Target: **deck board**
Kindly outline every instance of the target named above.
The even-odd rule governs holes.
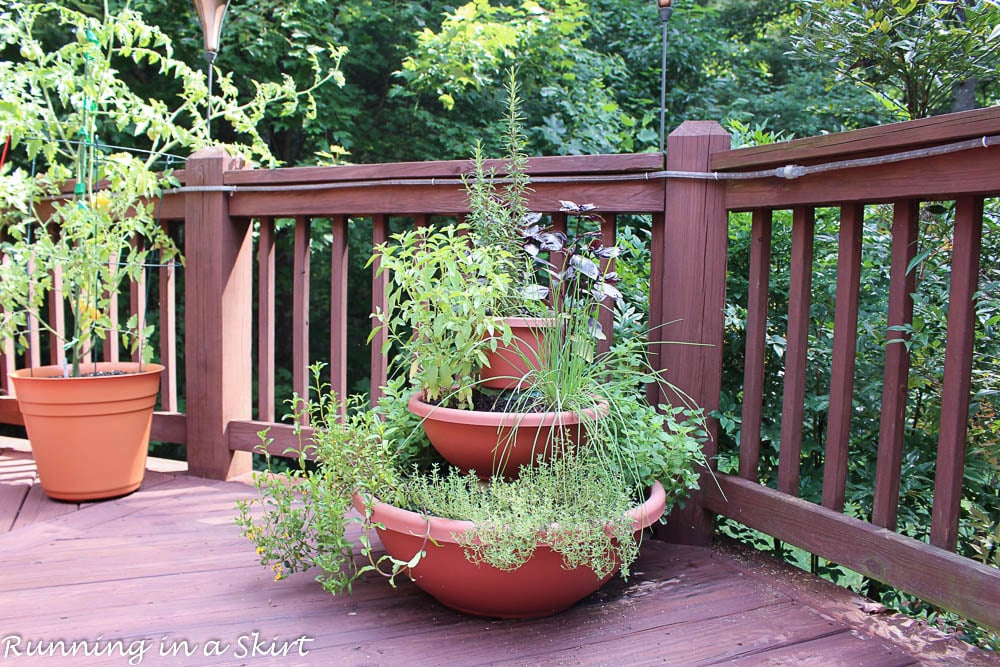
[[[326,664],[349,665],[549,665],[742,664],[835,665],[990,664],[989,658],[948,637],[900,632],[904,621],[864,614],[853,594],[758,556],[723,548],[690,547],[648,540],[628,582],[617,579],[564,614],[530,621],[497,621],[467,617],[442,607],[404,580],[395,591],[377,575],[359,581],[352,596],[331,597],[307,574],[274,583],[234,524],[236,501],[253,492],[247,485],[191,478],[175,470],[153,471],[140,491],[121,499],[82,505],[54,504],[29,485],[29,467],[8,448],[0,453],[0,499],[14,498],[19,508],[11,529],[0,537],[0,643],[16,634],[23,641],[123,640],[122,649],[145,647],[142,665],[191,665]],[[121,652],[66,660],[62,664],[129,664]],[[40,664],[42,660],[8,655],[6,663]],[[243,655],[252,649],[255,632],[265,655]],[[214,649],[228,649],[220,656],[203,654]],[[289,656],[268,655],[287,647]]]

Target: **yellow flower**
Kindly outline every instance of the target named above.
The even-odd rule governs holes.
[[[263,555],[264,551],[264,548],[260,546],[258,547],[257,547],[256,551],[258,555]]]
[[[104,192],[98,192],[93,197],[92,204],[95,210],[106,211],[110,208],[111,200],[108,194]]]

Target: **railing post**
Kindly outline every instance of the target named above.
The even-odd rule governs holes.
[[[252,245],[249,219],[230,219],[226,192],[188,192],[185,205],[185,342],[187,437],[187,455],[190,474],[225,479],[250,471],[252,458],[250,452],[234,452],[229,448],[228,427],[230,420],[252,418]],[[239,168],[239,161],[230,157],[221,148],[208,148],[197,152],[188,159],[185,171],[187,187],[222,186],[224,172]]]
[[[655,275],[662,276],[662,282],[651,286],[651,299],[658,299],[660,320],[651,324],[656,364],[667,380],[708,413],[718,408],[721,388],[723,327],[728,239],[728,216],[725,204],[725,187],[722,181],[668,178],[665,190],[665,214],[662,228],[652,231],[662,237],[661,243],[655,237],[651,247],[663,249]],[[717,122],[686,121],[668,136],[666,170],[700,172],[710,171],[710,154],[731,149],[730,136]],[[660,536],[671,541],[706,545],[713,537],[713,514],[701,507],[700,493],[695,493],[683,510],[676,510]],[[718,420],[708,419],[711,440],[704,447],[707,458],[715,456]],[[686,399],[669,393],[658,398],[676,405]],[[707,470],[701,481],[702,488],[715,483]]]

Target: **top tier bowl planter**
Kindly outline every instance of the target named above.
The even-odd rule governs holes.
[[[497,350],[485,350],[487,360],[480,372],[481,386],[494,389],[508,389],[523,388],[525,377],[533,367],[540,365],[540,350],[544,349],[544,339],[547,331],[553,328],[557,321],[553,318],[538,318],[510,317],[504,319],[511,330],[512,338],[510,344],[505,344],[497,336]]]
[[[143,481],[153,412],[159,388],[159,379],[164,367],[154,364],[100,362],[86,367],[97,374],[63,378],[63,369],[57,365],[18,370],[11,374],[43,490],[51,498],[75,502],[116,497],[136,491]]]

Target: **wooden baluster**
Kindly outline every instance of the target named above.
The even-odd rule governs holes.
[[[842,206],[840,225],[836,297],[826,452],[824,467],[823,505],[836,511],[842,511],[844,506],[849,454],[851,417],[853,412],[854,373],[856,362],[857,332],[864,208],[860,203]]]
[[[275,291],[276,280],[275,257],[275,238],[274,217],[269,216],[259,219],[257,270],[258,274],[258,414],[258,421],[275,422]]]
[[[977,290],[984,203],[982,198],[964,197],[956,201],[956,210],[944,372],[942,387],[941,411],[930,543],[953,552],[956,548],[964,466],[970,397],[972,360],[975,335],[975,308],[974,295]]]
[[[377,404],[388,377],[388,361],[387,356],[383,354],[383,347],[387,341],[388,333],[385,328],[380,328],[371,341],[371,356],[370,399],[373,406]],[[386,305],[386,292],[390,276],[384,273],[379,275],[380,262],[376,260],[372,266],[373,274],[372,297],[372,313],[378,310],[385,311]],[[387,241],[388,235],[388,216],[384,214],[379,214],[372,217],[373,239],[373,246],[377,246]]]
[[[176,263],[172,260],[158,268],[159,290],[159,301],[158,305],[159,323],[160,363],[166,368],[161,375],[160,404],[161,410],[169,412],[177,412],[179,407],[177,392],[177,339],[176,324],[177,320],[176,305]],[[165,233],[169,231],[170,223],[165,221],[161,223]]]
[[[791,261],[788,314],[780,439],[778,483],[778,491],[797,496],[799,492],[800,464],[804,411],[804,404],[811,295],[815,210],[811,208],[795,208],[793,212]]]
[[[600,305],[599,320],[606,340],[599,340],[597,346],[598,354],[608,351],[613,340],[614,330],[615,301],[609,299]],[[614,214],[604,216],[604,222],[601,227],[601,241],[607,247],[615,246],[617,235],[617,219]],[[602,274],[615,271],[615,259],[601,260]]]
[[[892,253],[890,263],[890,287],[887,323],[884,379],[877,468],[873,507],[872,523],[892,530],[896,528],[897,518],[909,372],[909,352],[905,343],[910,337],[906,332],[892,329],[912,323],[913,305],[912,294],[915,288],[915,271],[907,271],[917,252],[919,203],[915,200],[895,202],[892,232]]]
[[[331,218],[331,272],[330,357],[331,361],[330,376],[331,387],[341,402],[340,408],[342,416],[346,415],[346,401],[348,397],[347,362],[348,308],[349,228],[349,218],[343,214]]]
[[[293,324],[292,357],[293,391],[304,400],[308,400],[310,382],[309,369],[309,300],[310,284],[311,220],[303,216],[296,216],[294,232],[293,267]],[[304,413],[300,418],[301,423],[306,424],[309,417]]]
[[[772,223],[772,212],[767,209],[755,209],[752,214],[746,335],[744,366],[743,401],[741,422],[742,426],[739,447],[739,475],[746,479],[757,481],[760,452],[760,435],[766,353],[766,340]]]

